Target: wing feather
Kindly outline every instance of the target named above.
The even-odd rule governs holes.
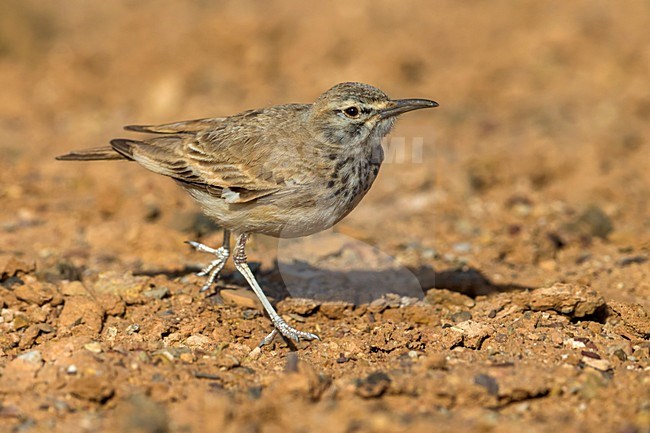
[[[149,170],[172,178],[188,187],[203,189],[211,194],[221,196],[227,203],[246,203],[279,191],[282,182],[274,181],[272,176],[266,174],[259,163],[252,163],[257,159],[242,156],[241,148],[230,142],[225,145],[222,141],[231,137],[222,137],[226,128],[208,128],[208,125],[218,125],[224,119],[201,119],[201,120],[154,126],[127,127],[138,132],[152,132],[162,134],[171,134],[139,141],[135,140],[117,139],[110,142],[114,150],[120,154],[133,159]]]

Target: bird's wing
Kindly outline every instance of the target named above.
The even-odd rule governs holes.
[[[194,133],[196,133],[217,126],[228,118],[221,117],[219,118],[208,118],[184,121],[170,123],[158,125],[129,125],[124,127],[125,130],[137,132],[161,134]]]
[[[162,133],[174,130],[183,132],[140,141],[124,139],[111,140],[111,144],[114,150],[128,158],[136,161],[149,170],[172,178],[190,187],[203,189],[229,203],[245,203],[278,191],[282,187],[283,179],[274,179],[273,175],[264,169],[265,158],[254,150],[264,148],[254,146],[256,133],[249,136],[239,134],[234,138],[231,127],[204,128],[199,129],[198,125],[210,124],[210,118],[193,122],[186,122],[157,126],[139,127],[141,131]]]

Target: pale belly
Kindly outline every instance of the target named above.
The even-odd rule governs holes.
[[[274,194],[249,203],[235,204],[226,203],[223,199],[211,195],[206,192],[198,190],[187,190],[201,206],[206,214],[224,228],[237,233],[259,233],[280,238],[292,238],[310,235],[330,228],[352,211],[361,200],[372,184],[372,180],[365,181],[362,188],[346,188],[340,194],[334,195],[333,191],[326,189],[318,190],[315,195],[312,191],[295,191],[282,194]]]

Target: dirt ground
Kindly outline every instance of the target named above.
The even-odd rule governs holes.
[[[291,2],[54,1],[6,0],[0,18],[0,432],[460,432],[650,432],[650,16],[649,2],[427,1],[400,2],[372,1],[302,4]],[[275,103],[308,102],[341,80],[369,82],[395,97],[420,97],[438,100],[440,108],[405,115],[394,130],[378,180],[360,206],[329,233],[292,242],[254,236],[248,253],[260,282],[290,325],[319,334],[322,340],[290,346],[280,340],[258,350],[257,343],[272,329],[269,321],[231,264],[213,294],[198,293],[203,280],[194,273],[210,259],[183,243],[191,239],[218,246],[222,233],[174,183],[129,163],[62,163],[53,158],[69,150],[104,145],[113,137],[129,137],[122,125],[220,116]]]

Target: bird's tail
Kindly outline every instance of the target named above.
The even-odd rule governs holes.
[[[106,146],[80,150],[74,151],[64,155],[57,156],[55,159],[65,161],[85,161],[108,160],[133,160],[131,149],[131,145],[138,143],[136,140],[116,139],[111,141],[111,146]]]

